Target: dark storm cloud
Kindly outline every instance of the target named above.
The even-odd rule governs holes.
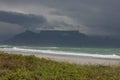
[[[65,1],[61,0],[57,2],[54,4],[55,3],[48,4],[53,7],[54,6],[55,8],[55,6],[62,11],[58,12],[59,11],[53,12],[52,13],[52,14],[61,15],[65,15],[70,17],[78,22],[78,24],[82,24],[83,26],[78,27],[80,31],[82,31],[81,28],[83,28],[85,33],[92,35],[120,35],[120,9],[119,11],[120,4],[119,6],[120,1],[118,0],[63,0]],[[77,26],[72,26],[75,27]]]
[[[62,10],[59,14],[59,12],[56,12],[57,15],[63,15],[61,14],[69,16],[73,19],[74,19],[79,23],[83,25],[84,25],[84,27],[80,26],[80,30],[81,32],[81,27],[84,28],[85,33],[92,35],[120,35],[120,9],[119,11],[120,4],[119,6],[120,1],[118,0],[90,0],[65,0],[63,4],[62,3],[60,4],[55,5]],[[70,3],[67,3],[68,2]],[[61,5],[63,6],[60,6]],[[55,12],[54,13],[55,15]]]
[[[71,29],[76,28],[82,32],[83,32],[90,35],[120,35],[120,9],[119,11],[120,4],[119,6],[120,0],[1,0],[0,3],[0,10],[11,11],[21,12],[22,11],[26,13],[39,14],[43,14],[47,19],[48,20],[53,22],[50,24],[48,23],[41,26],[45,26],[43,28],[52,28]],[[23,22],[19,23],[19,25],[22,25],[23,27],[23,23],[26,27],[26,25],[32,25],[29,20],[28,20],[27,24],[24,23]],[[33,22],[37,24],[37,21],[40,22],[37,20],[35,19]],[[22,17],[22,19],[26,19],[23,17]],[[50,26],[52,27],[47,27]],[[42,10],[41,8],[42,6]],[[24,21],[26,20],[22,20]],[[72,22],[73,20],[73,24]],[[54,25],[54,28],[53,27]],[[61,27],[62,26],[64,27]]]
[[[0,22],[3,22],[13,24],[17,24],[26,28],[31,27],[35,27],[41,24],[42,24],[46,23],[46,19],[42,16],[38,16],[30,14],[26,14],[14,12],[12,12],[0,11]]]

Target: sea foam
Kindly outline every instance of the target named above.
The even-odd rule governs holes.
[[[15,47],[11,48],[6,48],[0,49],[0,50],[7,51],[16,51],[20,52],[18,51],[23,52],[32,52],[34,56],[34,53],[38,53],[49,54],[59,55],[63,55],[64,57],[64,55],[69,56],[81,56],[88,57],[101,58],[105,58],[116,59],[120,59],[120,56],[116,55],[117,54],[110,55],[96,54],[82,53],[68,52],[62,51],[48,50],[42,50],[30,49],[26,49]]]

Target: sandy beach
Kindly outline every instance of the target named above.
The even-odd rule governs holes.
[[[108,58],[99,58],[95,57],[83,56],[72,55],[54,54],[55,53],[51,54],[53,53],[48,53],[36,52],[32,51],[34,52],[28,51],[22,51],[24,50],[20,51],[22,50],[7,49],[0,49],[0,51],[6,52],[12,54],[16,54],[31,55],[35,55],[37,57],[49,59],[62,62],[66,62],[78,64],[85,64],[98,65],[98,64],[103,65],[116,65],[120,64],[120,59]]]

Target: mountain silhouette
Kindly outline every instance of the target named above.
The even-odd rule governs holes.
[[[25,32],[18,34],[7,40],[3,42],[4,44],[17,45],[31,45],[46,46],[73,46],[88,47],[118,47],[120,46],[120,42],[119,41],[120,39],[113,39],[108,37],[105,37],[101,36],[103,37],[93,36],[88,36],[84,34],[79,32],[80,31],[67,31],[51,30],[43,30],[38,33],[33,32],[28,30],[25,31]]]
[[[24,32],[16,35],[10,39],[6,40],[5,43],[8,44],[25,45],[23,44],[28,45],[49,45],[47,46],[52,45],[75,45],[79,43],[79,45],[81,41],[85,36],[86,38],[86,35],[81,33],[78,31],[66,31],[50,30],[45,30],[41,31],[38,33],[36,33],[28,30]]]

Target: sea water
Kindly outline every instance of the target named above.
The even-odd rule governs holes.
[[[120,59],[120,48],[90,48],[76,47],[49,47],[45,46],[47,47],[35,46],[18,46],[4,45],[0,45],[0,49],[9,49],[23,51],[24,51],[28,52],[26,51],[31,52],[39,52],[46,53],[64,55],[83,56],[97,57],[102,58],[115,58]]]

